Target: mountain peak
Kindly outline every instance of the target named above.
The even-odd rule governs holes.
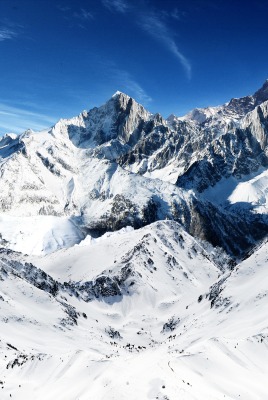
[[[112,96],[112,98],[113,98],[123,97],[128,99],[131,97],[126,94],[120,91],[116,91]]]
[[[261,89],[266,89],[268,86],[268,80],[267,78],[264,82],[264,83]]]
[[[263,102],[268,100],[268,79],[266,79],[264,83],[260,89],[254,93],[254,97],[256,100],[256,105],[258,105]]]
[[[268,88],[268,79],[266,79],[263,84],[261,88],[257,90],[256,94],[257,93],[261,91],[266,91]]]

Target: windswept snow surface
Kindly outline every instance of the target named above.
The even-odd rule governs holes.
[[[28,217],[17,217],[4,214],[0,214],[0,227],[1,237],[0,241],[2,246],[8,244],[8,248],[12,250],[27,254],[44,255],[55,251],[62,248],[68,248],[81,241],[84,237],[82,231],[78,228],[73,220],[65,217],[44,216]]]
[[[215,204],[230,205],[249,208],[261,214],[267,214],[268,210],[268,171],[264,170],[253,174],[240,179],[237,179],[233,177],[228,178],[224,178],[213,187],[211,187],[203,193],[204,197]]]

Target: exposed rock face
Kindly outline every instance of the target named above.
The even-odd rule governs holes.
[[[262,167],[267,167],[268,163],[268,158],[265,151],[262,148],[265,141],[261,135],[257,135],[261,140],[261,144],[257,139],[253,132],[248,128],[243,130],[236,129],[232,132],[224,134],[212,141],[203,152],[200,160],[193,162],[187,171],[182,175],[178,177],[176,184],[187,189],[196,189],[199,193],[211,186],[213,186],[224,177],[226,178],[233,176],[239,179],[244,175],[248,175],[253,172],[255,172]],[[265,132],[265,137],[268,135]]]
[[[267,141],[268,133],[267,135],[268,129],[268,103],[267,101],[262,104],[258,106],[250,113],[246,115],[241,124],[243,128],[248,128],[252,134],[260,144],[261,147],[267,155]],[[267,85],[268,88],[268,82]]]
[[[163,169],[171,166],[177,175],[176,184],[181,187],[195,189],[200,192],[217,182],[224,177],[234,176],[238,178],[256,171],[261,167],[267,167],[267,139],[268,133],[267,112],[268,102],[265,102],[246,115],[241,121],[240,127],[236,124],[225,124],[226,132],[222,131],[216,132],[211,128],[196,123],[193,127],[190,121],[173,121],[171,127],[159,127],[139,141],[130,152],[119,159],[119,163],[124,167],[141,174],[151,174]]]

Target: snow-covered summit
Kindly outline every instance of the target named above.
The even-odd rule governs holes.
[[[116,140],[121,144],[126,144],[139,138],[140,127],[144,122],[149,120],[152,115],[132,98],[121,92],[116,92],[104,105],[98,108],[96,107],[91,110],[82,113],[77,117],[67,120],[61,120],[52,128],[51,133],[55,135],[62,135],[71,139],[76,146],[81,147],[93,147],[107,143],[112,140]]]
[[[112,96],[112,98],[123,97],[127,98],[128,99],[131,97],[126,94],[120,91],[116,91]]]

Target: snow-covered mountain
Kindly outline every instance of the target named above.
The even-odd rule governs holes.
[[[246,177],[255,178],[267,166],[266,137],[267,102],[263,103],[251,112],[241,121],[241,128],[233,128],[219,135],[195,122],[179,121],[166,121],[158,114],[152,115],[128,96],[118,92],[103,106],[81,114],[76,118],[60,121],[47,131],[37,132],[28,131],[17,137],[5,136],[0,143],[2,160],[0,165],[1,175],[0,179],[2,222],[2,243],[15,250],[26,251],[25,243],[31,239],[31,231],[36,241],[35,251],[45,252],[76,243],[89,232],[99,234],[108,230],[116,230],[128,225],[138,228],[160,219],[173,219],[181,223],[190,234],[211,242],[236,255],[246,250],[265,235],[268,225],[265,217],[239,206],[239,211],[229,206],[228,198],[221,204],[211,201],[212,195],[206,197],[206,190],[231,178],[231,186],[237,185]],[[72,234],[67,238],[58,236],[58,229],[53,228],[54,222],[56,226],[63,223],[72,228]],[[28,229],[33,221],[32,217],[36,218],[33,226],[47,226],[40,239],[36,240],[39,235],[34,228]],[[261,89],[253,99],[265,98],[266,88]],[[265,207],[266,196],[259,199]]]
[[[120,92],[115,93],[107,103],[68,120],[61,120],[49,129],[39,132],[27,131],[20,135],[7,134],[0,141],[0,323],[1,327],[0,344],[1,398],[36,399],[178,399],[265,399],[268,395],[266,387],[267,327],[265,316],[267,301],[266,280],[268,216],[268,80],[254,95],[232,100],[223,106],[194,110],[182,118],[171,116],[166,120],[159,114],[152,114],[130,97]]]

